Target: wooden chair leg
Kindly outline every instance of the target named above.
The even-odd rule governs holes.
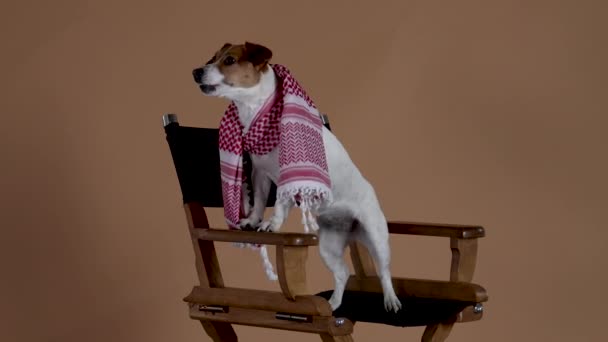
[[[327,334],[320,334],[322,342],[354,342],[352,335],[334,336]]]
[[[350,242],[350,250],[351,258],[354,268],[356,276],[360,278],[368,277],[377,276],[373,260],[366,248],[360,243],[356,241]]]
[[[200,322],[208,335],[212,340],[214,342],[238,342],[237,336],[231,324],[223,322],[200,321]]]
[[[421,340],[423,342],[441,342],[445,341],[450,333],[454,324],[454,321],[450,321],[450,322],[428,325],[425,330]]]
[[[450,273],[450,281],[458,281],[471,282],[476,264],[477,248],[478,244],[476,239],[465,239],[451,238],[450,245],[452,252],[452,259]],[[437,324],[427,326],[422,337],[422,342],[440,342],[445,341],[450,333],[458,316],[451,318],[449,321]]]

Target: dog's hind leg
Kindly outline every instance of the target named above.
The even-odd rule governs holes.
[[[332,310],[336,310],[341,304],[345,288],[350,272],[348,267],[344,259],[344,253],[352,228],[353,219],[352,214],[339,211],[330,211],[320,215],[317,219],[319,227],[318,235],[319,239],[319,249],[320,255],[325,264],[333,274],[335,284],[333,293],[329,301]]]
[[[344,252],[348,237],[348,233],[339,231],[325,230],[320,226],[319,233],[319,249],[320,255],[325,264],[333,274],[334,278],[334,290],[329,302],[331,306],[332,310],[336,310],[341,304],[346,284],[349,274],[349,270],[344,258]]]
[[[369,215],[366,217],[361,217],[362,228],[357,235],[359,239],[366,247],[375,261],[377,270],[381,283],[384,295],[384,305],[386,310],[397,312],[402,306],[394,291],[390,270],[390,252],[389,237],[386,220],[382,219],[373,220]]]

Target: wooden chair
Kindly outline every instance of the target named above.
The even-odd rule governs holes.
[[[404,306],[397,314],[386,312],[383,305],[382,289],[372,260],[364,246],[357,243],[350,244],[350,252],[355,271],[349,278],[341,307],[333,313],[328,302],[333,290],[311,295],[306,288],[306,262],[309,246],[318,245],[317,237],[311,234],[238,231],[210,228],[204,208],[223,207],[220,180],[218,142],[218,129],[179,126],[176,114],[165,114],[162,119],[180,186],[189,230],[193,245],[199,282],[183,300],[188,304],[190,318],[200,321],[207,334],[216,342],[238,341],[232,324],[305,332],[319,334],[323,342],[336,341],[352,341],[353,324],[358,321],[405,327],[412,326],[426,326],[422,341],[444,341],[455,323],[475,321],[483,317],[483,304],[488,298],[484,288],[471,282],[475,271],[478,239],[484,236],[484,228],[477,226],[469,226],[389,221],[390,234],[424,235],[449,238],[452,257],[449,281],[400,278],[393,278],[394,288]],[[276,245],[276,266],[281,292],[234,288],[225,285],[215,249],[214,242],[235,242]],[[276,189],[274,185],[267,206],[273,206]],[[330,127],[324,115],[325,125]]]

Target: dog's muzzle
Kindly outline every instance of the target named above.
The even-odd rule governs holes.
[[[202,92],[206,94],[213,93],[211,92],[215,91],[216,87],[215,85],[210,85],[200,84],[199,86]]]
[[[204,73],[204,69],[202,68],[198,68],[193,70],[193,74],[194,80],[196,83],[201,84],[202,82],[202,78]]]
[[[198,68],[193,70],[193,76],[194,80],[199,86],[199,87],[203,93],[208,94],[216,90],[216,85],[214,85],[202,84],[202,80],[204,73],[204,69],[202,68]]]

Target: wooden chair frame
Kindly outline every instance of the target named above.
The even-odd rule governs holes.
[[[311,295],[306,288],[306,263],[309,247],[318,245],[317,235],[296,233],[275,233],[227,230],[210,227],[204,207],[197,202],[185,202],[184,207],[195,256],[195,262],[199,283],[183,300],[188,304],[190,318],[200,321],[204,329],[214,342],[232,342],[238,340],[232,324],[305,332],[318,334],[324,342],[342,342],[353,341],[352,335],[354,323],[344,317],[334,317],[330,306],[326,299],[317,295]],[[425,342],[445,341],[455,323],[475,321],[483,317],[483,303],[489,299],[484,288],[472,283],[477,257],[478,239],[485,236],[484,227],[457,225],[390,221],[388,225],[390,234],[420,235],[449,238],[452,255],[449,281],[402,278],[392,278],[396,294],[424,298],[461,301],[472,303],[456,315],[442,322],[427,325],[421,340]],[[214,242],[233,242],[274,245],[276,250],[277,271],[281,292],[225,287]],[[354,241],[349,247],[355,273],[349,277],[346,290],[382,293],[382,289],[372,259],[365,248]],[[177,117],[173,114],[163,116],[164,126],[177,122]]]

